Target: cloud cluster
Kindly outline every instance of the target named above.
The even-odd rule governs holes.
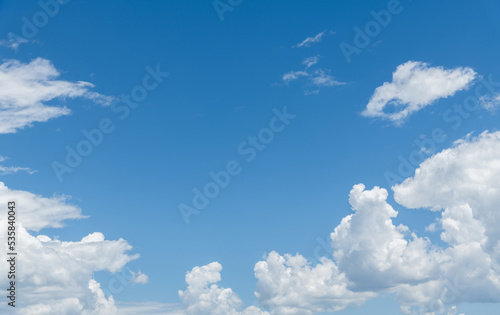
[[[301,79],[303,77],[308,77],[308,86],[313,86],[317,88],[322,87],[328,87],[345,84],[344,82],[340,82],[336,80],[333,76],[329,74],[330,70],[326,69],[318,69],[313,71],[309,71],[309,68],[314,65],[318,62],[318,57],[311,57],[306,59],[302,64],[306,65],[306,70],[291,71],[283,74],[282,79],[285,84],[287,84],[293,81]],[[314,92],[306,91],[305,94],[316,94],[320,90],[315,90]]]
[[[221,264],[215,263],[195,268],[185,276],[189,288],[179,293],[189,314],[270,314],[274,315],[297,314],[309,315],[321,312],[334,312],[358,306],[381,293],[393,293],[404,314],[457,314],[457,307],[453,304],[484,302],[500,303],[500,210],[500,180],[500,132],[485,132],[477,137],[469,136],[455,143],[453,147],[436,154],[423,162],[412,177],[393,187],[395,201],[412,211],[440,211],[441,217],[428,231],[440,231],[444,246],[434,244],[426,237],[420,237],[403,224],[395,225],[393,221],[399,213],[388,203],[388,190],[377,187],[367,190],[363,184],[354,185],[348,198],[354,212],[345,217],[331,234],[332,258],[323,257],[315,266],[301,255],[270,253],[255,265],[255,274],[257,281],[256,295],[263,310],[253,307],[240,312],[241,302],[232,290],[218,287],[215,283],[220,281]]]
[[[427,63],[412,61],[399,65],[393,75],[392,82],[386,82],[381,86],[376,88],[374,93],[362,114],[368,117],[376,117],[390,120],[397,124],[401,124],[407,117],[414,113],[431,104],[438,99],[452,96],[458,91],[467,89],[476,76],[476,72],[470,68],[465,67],[461,67],[453,69],[445,69],[442,67],[430,67]]]
[[[37,58],[28,63],[22,63],[16,60],[7,60],[0,64],[0,106],[0,134],[11,133],[30,125],[34,122],[44,122],[52,118],[70,114],[69,108],[47,104],[56,99],[72,98],[81,97],[105,105],[109,105],[112,99],[89,90],[94,86],[90,83],[81,81],[71,82],[57,79],[60,74],[49,60],[41,58]]]
[[[255,275],[258,280],[256,294],[261,305],[267,308],[272,308],[272,314],[312,314],[320,312],[332,312],[344,310],[348,307],[355,307],[361,305],[368,299],[377,295],[371,292],[354,292],[348,289],[348,281],[344,274],[340,272],[338,268],[332,260],[324,258],[314,267],[302,256],[298,254],[294,256],[287,254],[282,256],[275,252],[271,252],[264,261],[258,262],[255,266]]]
[[[186,278],[187,289],[184,291],[179,290],[179,295],[185,307],[186,315],[210,314],[217,315],[264,315],[269,314],[255,307],[251,306],[242,311],[237,311],[241,308],[242,302],[236,294],[231,289],[222,288],[215,284],[221,280],[221,274],[222,266],[216,262],[200,267],[196,267],[186,274]]]
[[[19,314],[40,315],[66,314],[109,315],[115,314],[117,310],[112,296],[106,297],[99,283],[93,279],[93,274],[98,271],[118,272],[130,261],[138,258],[139,254],[131,255],[127,253],[133,248],[124,240],[105,240],[104,235],[98,232],[92,233],[84,237],[79,241],[61,241],[42,234],[35,236],[29,232],[51,227],[62,227],[65,220],[83,218],[80,208],[67,203],[68,197],[56,196],[48,198],[25,191],[12,190],[0,182],[0,203],[6,205],[8,201],[15,200],[17,213],[17,230],[16,237],[18,257],[23,260],[17,273],[17,285],[22,287],[22,296],[16,308]],[[0,230],[7,231],[7,214],[4,210],[0,215]],[[144,283],[148,277],[140,272],[133,276],[136,283]],[[8,264],[0,264],[0,273],[7,274]],[[7,244],[6,233],[0,233],[0,243]],[[0,312],[5,314],[7,303],[1,303]],[[7,260],[6,254],[4,250],[0,255],[2,262]],[[6,279],[0,281],[5,288]]]

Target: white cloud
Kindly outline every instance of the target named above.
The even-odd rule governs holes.
[[[301,63],[305,65],[306,65],[307,69],[308,68],[318,63],[319,59],[319,56],[313,56],[306,59]]]
[[[407,208],[425,208],[441,212],[441,217],[430,230],[441,232],[441,239],[447,246],[430,243],[430,239],[419,237],[406,226],[392,223],[398,213],[387,201],[388,191],[377,187],[367,191],[362,184],[353,186],[349,200],[354,212],[344,218],[331,235],[334,260],[323,258],[318,265],[312,266],[301,256],[279,255],[273,251],[264,261],[256,263],[255,271],[258,281],[256,293],[262,305],[272,307],[272,314],[312,314],[318,312],[332,311],[363,303],[367,299],[382,292],[394,292],[404,314],[458,314],[455,303],[500,302],[500,214],[498,207],[500,200],[500,132],[485,132],[476,138],[468,137],[456,142],[453,147],[436,154],[423,162],[412,177],[393,187],[395,200]]]
[[[0,175],[7,175],[12,174],[18,172],[26,172],[30,174],[32,174],[36,172],[37,171],[31,170],[32,169],[26,167],[8,166],[0,165]],[[6,157],[0,156],[0,163],[5,161],[9,159]]]
[[[242,311],[237,311],[242,307],[242,302],[236,294],[229,288],[222,288],[215,284],[221,280],[221,273],[222,267],[217,261],[204,266],[194,268],[186,274],[186,278],[187,287],[185,291],[179,291],[179,295],[186,308],[186,315],[264,315],[268,314],[253,306],[249,307]]]
[[[113,296],[106,297],[100,284],[93,279],[93,274],[99,271],[118,272],[130,261],[139,258],[138,254],[131,255],[127,253],[133,248],[124,240],[106,240],[101,232],[90,233],[79,241],[61,241],[45,235],[35,236],[29,233],[29,229],[34,231],[50,227],[61,227],[64,220],[83,218],[79,207],[67,204],[68,197],[58,197],[46,198],[26,191],[12,190],[0,182],[0,203],[7,205],[7,201],[15,200],[17,212],[16,250],[21,261],[17,273],[17,286],[22,288],[22,296],[17,305],[17,314],[40,315],[64,314],[107,315],[117,314]],[[3,210],[0,214],[0,230],[7,231],[7,213]],[[8,264],[0,264],[0,273],[7,274]],[[6,244],[6,233],[0,233],[0,243]],[[0,306],[0,313],[5,313],[8,306],[3,302]],[[4,250],[0,255],[1,261],[6,261],[7,256]],[[6,287],[7,278],[0,280],[1,287]],[[139,272],[135,278],[143,280],[145,275]]]
[[[363,184],[354,185],[350,193],[349,199],[353,213],[343,218],[331,235],[333,252],[332,259],[324,257],[314,266],[301,255],[279,254],[273,251],[256,264],[254,270],[258,281],[255,294],[260,304],[273,315],[298,314],[310,315],[321,312],[333,312],[359,306],[380,293],[394,293],[403,313],[410,314],[458,314],[455,304],[485,302],[500,303],[500,215],[498,208],[500,196],[500,131],[495,133],[485,132],[476,138],[469,136],[456,142],[454,146],[434,155],[423,162],[412,177],[393,187],[395,201],[407,208],[427,208],[441,213],[441,218],[428,229],[431,233],[438,231],[445,246],[434,244],[427,238],[419,237],[403,224],[395,225],[393,221],[399,213],[387,202],[388,191],[377,186],[368,191]],[[188,314],[263,314],[259,308],[252,307],[240,312],[242,302],[232,290],[219,287],[221,264],[213,263],[202,267],[196,267],[186,275],[187,289],[179,292]]]
[[[440,211],[444,209],[441,223],[445,228],[443,237],[453,243],[459,243],[475,241],[479,242],[482,229],[478,224],[480,223],[485,229],[484,233],[488,240],[488,248],[492,248],[500,238],[500,231],[496,228],[500,223],[500,213],[496,210],[500,202],[500,157],[500,132],[493,133],[485,132],[474,139],[470,136],[456,142],[454,147],[442,151],[423,162],[415,172],[415,176],[405,180],[402,184],[394,186],[394,197],[397,202],[409,208],[428,208],[434,211]]]
[[[496,109],[500,108],[500,93],[497,93],[493,95],[487,95],[483,96],[480,98],[480,102],[481,106],[487,110],[491,111],[495,111]]]
[[[283,75],[282,80],[287,84],[292,81],[300,79],[302,77],[307,77],[310,79],[308,84],[317,87],[328,87],[346,84],[343,82],[339,82],[332,76],[327,73],[330,70],[319,69],[310,74],[307,70],[301,71],[291,71]],[[313,90],[308,90],[304,91],[304,95],[318,94],[320,90],[317,89]]]
[[[402,184],[393,186],[395,200],[407,208],[427,208],[433,211],[441,211],[441,217],[439,221],[442,240],[450,246],[441,250],[444,258],[443,262],[439,265],[440,273],[428,290],[423,291],[420,299],[437,300],[445,304],[460,302],[500,302],[500,232],[498,228],[500,221],[500,214],[498,208],[500,198],[500,132],[491,133],[486,132],[475,138],[469,136],[455,143],[454,147],[442,151],[423,162],[415,172],[414,177],[406,179]],[[422,302],[412,300],[412,293],[419,288],[409,287],[407,293],[401,291],[402,299],[409,305]]]
[[[16,200],[22,209],[18,216],[20,221],[27,230],[38,231],[44,228],[58,228],[63,227],[63,221],[70,219],[81,219],[86,217],[81,214],[81,209],[76,206],[67,203],[69,196],[54,196],[48,198],[25,191],[9,189],[3,182],[0,182],[0,204],[6,204],[11,200]]]
[[[15,60],[8,60],[0,64],[0,99],[0,133],[13,133],[27,126],[31,126],[32,122],[44,122],[50,119],[64,115],[68,115],[71,111],[65,107],[56,106],[47,104],[48,102],[58,99],[82,97],[104,105],[109,105],[112,99],[110,98],[89,90],[94,86],[90,83],[81,81],[75,82],[64,81],[56,79],[60,74],[51,62],[42,58],[37,58],[26,64]]]
[[[476,76],[476,73],[471,68],[463,67],[452,69],[445,69],[442,67],[430,67],[427,63],[412,61],[399,65],[394,73],[392,82],[386,82],[375,90],[366,108],[362,113],[366,117],[378,117],[390,120],[397,124],[401,124],[408,116],[431,104],[438,99],[452,96],[458,91],[468,88]],[[389,106],[394,106],[394,110],[387,110]]]
[[[304,76],[310,76],[308,75],[310,74],[305,71],[291,71],[287,73],[285,73],[282,77],[283,81],[287,83],[291,81],[296,80],[301,77]]]
[[[307,315],[319,312],[333,312],[343,310],[351,306],[358,306],[371,297],[377,295],[369,292],[355,293],[347,288],[348,279],[338,269],[332,260],[323,258],[321,262],[314,267],[302,256],[298,254],[294,256],[287,254],[282,256],[275,252],[271,252],[266,258],[255,265],[255,275],[258,280],[256,294],[261,305],[272,308],[272,315],[291,314],[302,314]]]
[[[120,302],[116,302],[116,306],[118,310],[118,315],[135,315],[139,314],[144,315],[185,315],[182,305],[178,304],[174,304],[154,302],[126,302],[128,303]]]
[[[439,255],[431,250],[430,242],[413,234],[409,241],[404,233],[409,229],[405,226],[395,226],[392,221],[398,214],[387,202],[388,192],[384,189],[375,186],[372,190],[365,190],[364,184],[354,186],[350,193],[349,201],[355,213],[344,218],[331,235],[333,255],[339,267],[352,282],[351,286],[357,290],[378,290],[395,287],[399,284],[416,283],[431,279],[437,275],[436,263],[439,259]]]
[[[68,314],[72,313],[105,315],[114,314],[114,301],[112,297],[106,298],[99,285],[92,277],[94,272],[105,270],[112,272],[117,272],[130,261],[135,259],[139,256],[125,254],[132,248],[125,240],[107,241],[101,233],[93,233],[77,242],[64,242],[42,235],[35,237],[31,235],[18,222],[18,229],[17,238],[20,245],[17,249],[18,257],[22,257],[22,267],[18,272],[18,285],[22,287],[22,303],[19,307],[22,314]],[[7,227],[6,219],[1,219],[0,225],[4,231]],[[7,274],[7,264],[1,264],[0,272]],[[1,234],[0,241],[5,243],[7,238]],[[0,257],[4,262],[7,258],[4,252]]]
[[[335,80],[334,77],[326,73],[326,71],[322,69],[319,69],[314,72],[314,76],[311,79],[312,83],[317,86],[329,86],[342,85],[346,83],[340,82]]]
[[[19,45],[26,43],[33,42],[32,40],[29,40],[19,36],[14,35],[13,33],[9,33],[8,35],[9,39],[7,40],[0,40],[0,46],[6,47],[11,49],[16,50],[18,49]]]
[[[313,37],[308,37],[300,43],[292,47],[309,47],[311,44],[321,42],[322,38],[326,31],[321,32]]]
[[[148,283],[149,279],[149,278],[146,274],[142,273],[139,269],[138,273],[136,273],[130,270],[129,272],[131,273],[132,277],[131,282],[136,283],[144,284]]]

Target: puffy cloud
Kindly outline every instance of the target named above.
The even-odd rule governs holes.
[[[344,218],[331,235],[333,252],[333,259],[322,258],[320,263],[313,267],[303,256],[280,255],[274,252],[255,265],[255,273],[258,280],[256,294],[262,305],[273,309],[272,314],[307,314],[340,310],[353,305],[359,305],[381,292],[394,292],[404,314],[457,314],[456,303],[500,302],[500,213],[498,209],[500,198],[500,133],[485,132],[477,137],[469,136],[456,142],[453,147],[436,154],[423,162],[412,177],[393,187],[395,201],[410,209],[427,208],[442,214],[431,230],[441,232],[441,240],[447,245],[441,246],[410,232],[407,226],[392,223],[399,213],[387,202],[388,192],[378,187],[368,190],[361,184],[354,186],[350,193],[349,201],[354,212]]]
[[[113,296],[106,297],[98,282],[93,279],[93,274],[98,271],[118,272],[130,261],[138,258],[139,254],[131,255],[127,253],[133,248],[124,240],[106,240],[101,232],[90,233],[79,241],[61,241],[45,235],[34,236],[28,231],[51,227],[61,227],[64,220],[83,217],[79,208],[66,203],[67,197],[57,197],[47,198],[24,191],[8,189],[4,184],[0,182],[0,203],[6,206],[8,201],[15,200],[17,212],[16,249],[19,261],[16,277],[17,286],[22,288],[22,296],[17,305],[18,314],[40,315],[64,314],[111,315],[116,313]],[[7,212],[3,210],[0,214],[0,230],[7,231]],[[0,273],[7,274],[9,264],[0,264]],[[7,244],[7,233],[0,233],[0,243]],[[0,306],[0,313],[5,313],[8,306],[4,302]],[[0,255],[2,261],[7,261],[7,255],[4,250]],[[143,280],[145,275],[140,272],[134,278]],[[6,288],[7,280],[5,277],[0,284]]]
[[[322,41],[323,35],[324,35],[326,31],[324,31],[312,37],[308,37],[305,39],[300,43],[294,46],[295,47],[308,47],[312,44],[317,43]]]
[[[415,172],[414,177],[406,179],[402,184],[393,187],[395,200],[407,208],[428,208],[434,211],[440,211],[444,209],[441,221],[444,230],[443,238],[449,240],[452,244],[456,244],[473,241],[482,242],[482,233],[488,240],[485,247],[492,249],[500,238],[500,231],[497,227],[500,223],[500,213],[497,208],[500,203],[500,151],[500,132],[491,133],[485,132],[475,138],[470,136],[456,142],[453,147],[442,151],[423,162]]]
[[[58,228],[62,227],[65,220],[72,219],[77,219],[86,218],[82,214],[81,209],[76,206],[67,203],[70,197],[64,196],[55,196],[48,198],[25,191],[9,189],[3,182],[0,182],[0,204],[7,204],[8,201],[14,200],[18,200],[18,205],[23,210],[19,212],[18,219],[27,230],[38,231],[44,228]]]
[[[367,299],[376,295],[370,292],[360,293],[354,293],[347,288],[348,279],[338,269],[332,260],[323,258],[320,263],[313,267],[304,257],[298,254],[294,256],[287,254],[282,256],[275,252],[271,252],[264,261],[258,262],[255,267],[255,275],[258,280],[256,294],[261,305],[272,308],[272,314],[308,314],[313,314],[319,312],[333,312],[343,310],[350,306],[359,306]]]
[[[441,232],[441,239],[450,246],[441,250],[443,258],[438,276],[432,283],[426,284],[426,290],[421,290],[417,287],[403,288],[399,293],[399,299],[409,306],[423,303],[421,300],[428,300],[424,307],[429,310],[428,303],[434,303],[440,311],[444,311],[443,305],[458,302],[500,302],[500,232],[497,227],[500,222],[500,214],[498,207],[500,200],[500,133],[485,132],[477,137],[469,136],[455,143],[453,147],[442,151],[423,162],[415,172],[414,176],[393,187],[395,200],[404,206],[410,208],[427,208],[433,211],[441,211],[441,217],[438,222]],[[421,292],[420,300],[414,298],[414,290]]]
[[[50,61],[42,58],[37,58],[26,64],[16,60],[8,60],[0,64],[0,99],[0,133],[14,133],[18,130],[30,125],[34,122],[44,122],[50,119],[69,114],[70,109],[46,104],[54,99],[82,97],[104,105],[109,105],[112,99],[92,91],[89,89],[94,86],[90,83],[81,81],[76,82],[72,82],[56,79],[60,74]]]
[[[264,315],[268,314],[253,306],[249,307],[241,312],[237,310],[241,308],[242,302],[236,294],[229,288],[222,288],[215,284],[221,280],[221,273],[222,267],[217,261],[204,266],[194,268],[186,274],[187,289],[184,291],[180,290],[179,295],[186,308],[185,312],[188,315],[253,315]]]
[[[333,253],[331,259],[324,257],[315,266],[301,255],[279,254],[273,251],[256,264],[254,269],[257,280],[256,295],[260,304],[273,315],[294,314],[308,315],[323,312],[333,312],[359,306],[380,293],[393,293],[404,314],[458,314],[457,303],[500,302],[500,213],[498,209],[500,196],[500,131],[495,133],[485,132],[477,137],[469,136],[456,142],[452,147],[434,155],[422,163],[411,178],[392,188],[396,202],[410,209],[426,208],[440,213],[441,217],[428,231],[441,233],[441,239],[446,245],[432,244],[428,238],[419,237],[403,224],[395,225],[393,221],[399,213],[387,202],[389,191],[378,187],[367,190],[363,184],[354,185],[350,193],[349,200],[353,213],[343,218],[331,235]],[[187,289],[179,292],[188,314],[266,314],[261,310],[253,306],[241,312],[241,301],[232,290],[219,287],[221,264],[213,263],[202,267],[196,267],[186,275]]]
[[[130,255],[126,254],[132,247],[123,239],[112,241],[104,240],[104,236],[100,233],[93,233],[77,242],[64,242],[52,239],[44,235],[32,236],[18,223],[17,241],[21,245],[17,247],[18,257],[22,257],[22,267],[18,272],[18,284],[22,286],[23,298],[19,307],[22,314],[100,314],[104,315],[113,314],[114,302],[112,297],[106,298],[99,285],[92,277],[94,272],[105,270],[112,272],[118,271],[131,260],[138,258],[138,255]],[[4,231],[7,227],[7,220],[1,219],[0,226]],[[0,272],[7,274],[7,264],[1,264]],[[6,236],[0,234],[0,242],[6,243]],[[0,257],[4,262],[7,258],[4,252]]]
[[[131,282],[135,283],[139,283],[144,284],[148,283],[149,279],[149,278],[146,274],[142,273],[139,269],[138,273],[131,271],[130,272],[132,276]]]
[[[378,117],[390,120],[397,124],[401,124],[408,116],[421,109],[431,104],[438,99],[452,96],[458,91],[468,88],[476,76],[476,72],[467,67],[460,67],[453,69],[445,69],[442,67],[430,67],[427,63],[412,61],[399,65],[393,75],[392,83],[386,82],[375,90],[366,108],[362,113],[366,117]],[[386,110],[389,106],[393,106],[394,110]]]
[[[394,287],[400,284],[416,283],[431,279],[436,276],[439,254],[431,250],[430,242],[413,234],[411,240],[407,240],[404,232],[408,231],[408,227],[401,225],[396,227],[391,220],[399,214],[387,202],[388,192],[384,189],[375,186],[372,190],[365,190],[364,185],[360,184],[354,186],[350,193],[349,201],[355,213],[344,218],[331,235],[333,255],[340,268],[352,282],[351,287],[357,290],[379,290]]]

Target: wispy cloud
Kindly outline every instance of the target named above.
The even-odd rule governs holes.
[[[294,47],[308,47],[312,44],[317,43],[322,41],[323,36],[324,36],[326,31],[324,31],[320,33],[313,37],[308,37],[298,44],[293,46]]]
[[[10,38],[7,40],[0,40],[0,46],[6,47],[15,50],[17,50],[20,45],[23,44],[31,42],[33,42],[33,40],[29,40],[25,38],[19,36],[15,36],[11,33],[9,33],[8,37]]]
[[[480,101],[481,106],[487,110],[492,111],[494,111],[500,108],[500,93],[498,93],[493,95],[483,96],[479,99]]]
[[[314,77],[311,78],[311,80],[314,85],[322,87],[323,86],[330,86],[341,85],[345,84],[344,82],[340,82],[334,79],[334,77],[326,73],[326,71],[322,69],[319,69],[314,72]]]
[[[301,77],[305,76],[309,76],[310,74],[305,71],[291,71],[287,73],[286,73],[282,76],[282,80],[287,83],[291,81],[296,80]]]
[[[313,65],[317,64],[319,60],[319,56],[313,56],[306,59],[301,63],[305,65],[306,65],[307,68],[311,67]]]
[[[0,175],[7,175],[12,174],[18,172],[26,172],[30,174],[32,174],[36,172],[36,171],[29,169],[31,168],[26,167],[8,166],[0,165]],[[0,156],[0,163],[4,162],[9,159],[7,158],[9,157]]]
[[[126,303],[122,302],[118,302],[116,303],[118,314],[123,315],[135,315],[139,314],[144,315],[186,315],[181,304],[175,304],[152,302],[130,302]]]
[[[29,63],[22,63],[16,60],[8,60],[0,64],[0,115],[0,133],[14,133],[27,126],[31,126],[33,122],[44,122],[52,118],[70,114],[70,110],[65,107],[47,105],[47,102],[57,99],[81,97],[103,105],[110,105],[112,98],[89,90],[94,86],[90,83],[81,81],[73,82],[56,79],[60,74],[49,60],[41,58],[37,58]]]

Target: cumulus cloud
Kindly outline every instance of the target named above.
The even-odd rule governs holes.
[[[23,296],[20,307],[22,314],[108,314],[114,314],[115,307],[113,297],[106,298],[99,285],[92,277],[94,272],[105,270],[112,272],[117,272],[130,261],[136,259],[139,255],[129,255],[125,252],[131,251],[131,246],[123,239],[115,241],[105,240],[101,233],[93,233],[75,242],[68,242],[52,239],[46,235],[32,236],[19,222],[17,236],[18,242],[23,245],[17,248],[18,256],[22,258],[22,267],[18,272],[19,284],[23,289]],[[7,264],[1,264],[0,272],[7,274]],[[0,225],[5,231],[7,227],[6,219],[1,219]],[[7,258],[5,252],[0,257],[4,262]],[[0,241],[6,243],[6,237],[2,235]]]
[[[0,182],[0,203],[7,205],[7,201],[15,200],[17,212],[17,229],[16,236],[18,257],[22,257],[21,267],[17,272],[17,283],[22,289],[22,298],[17,306],[18,314],[41,315],[63,314],[108,315],[116,314],[117,309],[112,296],[106,297],[101,285],[93,279],[93,274],[99,271],[118,272],[129,262],[138,258],[138,254],[127,254],[133,247],[124,239],[114,240],[106,240],[103,234],[99,232],[90,233],[78,241],[62,241],[42,234],[35,236],[29,232],[51,227],[63,227],[63,220],[83,218],[80,208],[66,203],[69,198],[56,196],[48,198],[25,191],[11,190]],[[4,210],[0,215],[0,230],[7,231],[7,214]],[[143,283],[145,275],[140,272],[134,276],[138,283]],[[7,274],[8,264],[0,264],[0,273]],[[0,243],[7,244],[6,233],[0,233]],[[6,313],[7,304],[0,304],[0,313]],[[0,255],[1,261],[6,261],[7,256],[4,250]],[[6,278],[0,284],[6,288]]]
[[[308,37],[298,44],[292,47],[308,47],[313,44],[321,42],[323,37],[324,36],[326,31],[324,31],[312,37]]]
[[[386,201],[390,192],[377,186],[368,191],[363,184],[355,185],[351,191],[349,199],[353,212],[342,220],[331,235],[333,253],[331,258],[323,257],[315,267],[301,255],[280,254],[273,252],[255,265],[255,275],[258,280],[256,294],[262,306],[271,310],[271,314],[312,314],[320,312],[332,312],[359,305],[383,292],[393,292],[404,314],[458,314],[457,303],[500,303],[500,213],[498,209],[500,196],[500,132],[485,132],[476,137],[468,136],[458,141],[450,148],[436,154],[424,161],[410,178],[392,188],[396,202],[409,209],[427,209],[440,213],[440,219],[432,225],[431,233],[439,232],[444,245],[434,244],[426,237],[420,237],[403,224],[396,225],[393,221],[399,213]]]
[[[376,293],[366,292],[355,293],[348,289],[348,279],[338,269],[333,261],[323,258],[319,264],[313,266],[302,256],[298,254],[294,256],[287,254],[282,256],[275,252],[271,252],[264,261],[258,262],[255,267],[255,275],[258,280],[256,294],[261,305],[272,308],[272,314],[302,314],[307,315],[322,312],[334,312],[361,305],[369,298],[374,297]]]
[[[318,263],[313,264],[301,255],[280,254],[273,251],[256,264],[254,270],[257,283],[255,294],[262,309],[253,306],[241,311],[242,302],[231,289],[219,287],[216,283],[220,281],[222,266],[216,262],[192,269],[186,276],[187,289],[179,292],[186,314],[233,314],[310,315],[323,312],[335,312],[359,306],[382,293],[393,293],[404,314],[458,314],[457,303],[500,303],[500,213],[499,208],[500,200],[500,132],[486,132],[476,137],[468,136],[458,141],[450,148],[433,155],[422,163],[412,176],[393,188],[395,201],[406,208],[439,212],[441,217],[427,231],[431,233],[439,232],[443,243],[433,244],[428,238],[419,236],[405,225],[393,223],[399,214],[388,202],[389,191],[379,187],[368,189],[362,184],[354,185],[348,198],[353,212],[342,219],[331,234],[332,257],[321,257]]]
[[[427,284],[427,290],[422,291],[420,299],[437,300],[445,304],[451,300],[455,302],[500,302],[500,232],[497,227],[500,222],[500,213],[497,208],[500,203],[500,183],[498,179],[500,175],[500,132],[485,132],[477,137],[469,136],[456,142],[453,147],[442,151],[423,162],[415,172],[414,176],[393,187],[395,200],[407,208],[419,209],[424,208],[441,212],[441,217],[438,222],[441,239],[450,246],[441,250],[445,259],[440,265],[439,277],[432,283]],[[412,301],[411,294],[402,292],[403,300]]]
[[[407,117],[425,107],[430,105],[435,101],[441,98],[446,98],[454,95],[457,91],[468,89],[472,82],[476,76],[476,72],[470,68],[466,67],[460,67],[453,69],[445,69],[442,67],[430,67],[427,63],[412,61],[399,65],[393,75],[392,83],[386,82],[381,86],[376,89],[365,109],[362,114],[368,117],[377,117],[390,120],[397,124],[401,124]]]
[[[350,193],[349,201],[355,213],[344,218],[331,235],[333,255],[340,268],[352,282],[351,286],[357,290],[378,290],[394,287],[400,284],[416,283],[434,278],[437,274],[436,265],[439,261],[439,255],[431,249],[430,242],[412,234],[410,241],[405,234],[410,229],[403,225],[395,226],[391,220],[399,214],[387,203],[388,191],[382,188],[375,187],[371,190],[365,190],[364,185],[360,184],[354,186]]]
[[[56,79],[61,75],[49,60],[41,58],[37,58],[28,63],[22,63],[16,60],[7,60],[0,64],[0,106],[0,133],[14,133],[27,126],[31,126],[35,122],[44,122],[52,118],[70,114],[70,110],[64,106],[48,105],[49,102],[59,99],[81,97],[105,105],[109,105],[113,99],[89,90],[94,86],[90,83],[81,81],[73,82]]]
[[[237,311],[242,307],[242,302],[238,296],[229,288],[222,288],[215,284],[221,280],[221,273],[222,267],[218,262],[214,262],[207,265],[193,268],[185,277],[187,286],[185,291],[180,290],[179,295],[186,308],[186,315],[265,315],[269,313],[261,311],[258,307],[251,306],[242,311]]]
[[[135,283],[139,283],[144,284],[148,283],[149,279],[149,278],[146,274],[142,273],[139,269],[138,273],[136,273],[130,270],[129,272],[131,273],[132,277],[131,282]]]
[[[477,242],[486,241],[481,234],[488,240],[485,245],[490,251],[500,239],[500,231],[496,228],[500,222],[500,214],[497,209],[500,202],[500,184],[498,180],[500,173],[500,132],[491,133],[485,132],[477,137],[469,136],[456,142],[453,147],[442,151],[423,162],[415,172],[415,176],[394,187],[394,197],[397,202],[408,208],[428,208],[434,211],[442,211],[441,225],[445,228],[442,237],[452,243]]]

